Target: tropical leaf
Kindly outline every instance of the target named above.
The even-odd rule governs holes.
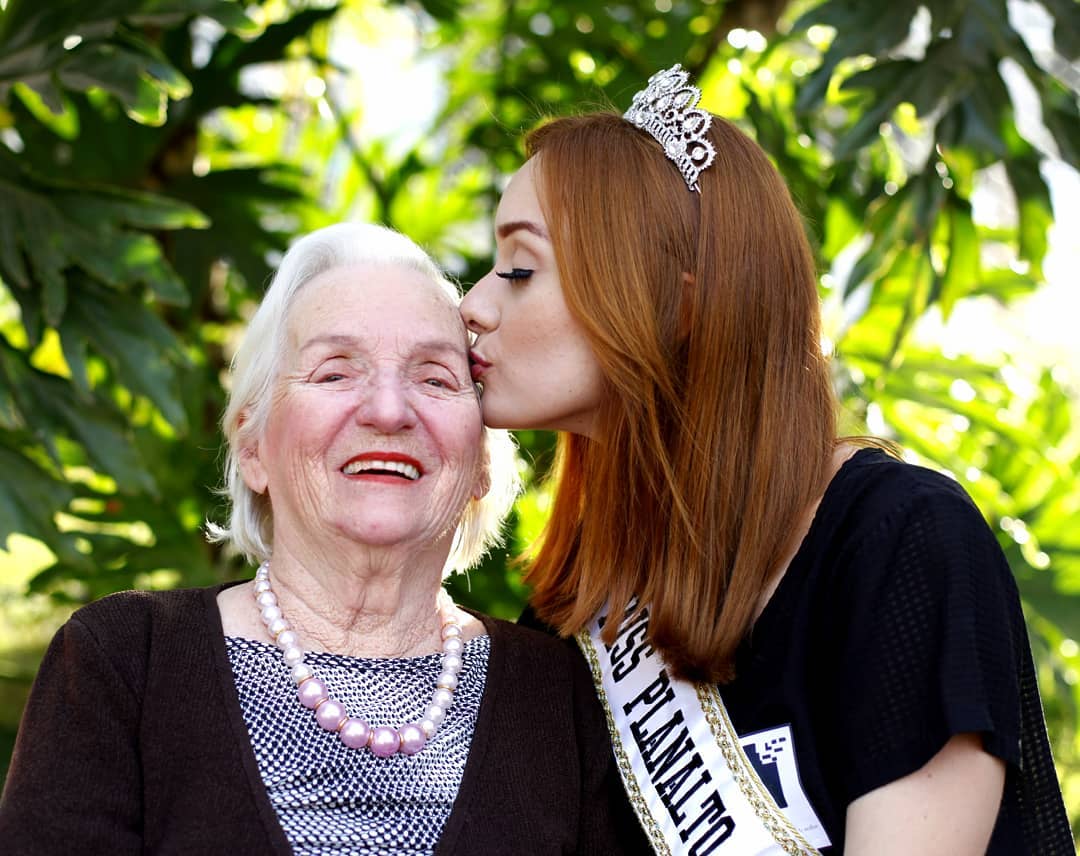
[[[180,432],[187,431],[187,416],[178,396],[178,369],[186,363],[180,343],[173,332],[140,300],[122,292],[112,292],[87,278],[80,278],[72,292],[70,304],[58,329],[69,364],[85,367],[87,348],[92,349],[112,366],[116,381],[135,394],[144,396],[156,406],[172,428]],[[88,382],[84,379],[79,382],[85,389]]]
[[[110,473],[125,491],[154,491],[154,481],[132,443],[131,430],[121,413],[107,402],[92,398],[80,402],[73,399],[69,385],[64,379],[35,369],[29,365],[25,355],[0,340],[0,372],[15,408],[16,424],[28,431],[50,454],[59,468],[69,462],[61,452],[61,441],[66,438],[75,441],[85,454],[88,463],[100,471]]]
[[[0,483],[0,548],[6,549],[8,537],[16,532],[40,540],[56,555],[67,572],[87,570],[91,565],[87,557],[78,551],[75,538],[58,530],[53,522],[57,512],[65,507],[73,495],[69,487],[39,466],[19,447],[10,445],[11,436],[0,431],[0,467],[6,476]]]
[[[186,303],[186,291],[152,238],[127,229],[128,224],[206,226],[206,221],[197,211],[176,202],[113,189],[97,192],[84,186],[78,194],[61,183],[44,180],[30,174],[11,158],[0,151],[0,187],[7,193],[7,202],[0,216],[0,277],[19,288],[30,289],[31,279],[41,284],[41,310],[45,323],[55,327],[62,321],[68,300],[67,271],[75,267],[118,289],[132,283],[146,283],[163,299],[175,303]],[[36,341],[39,329],[26,329],[31,341]]]

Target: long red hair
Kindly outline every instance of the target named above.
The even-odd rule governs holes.
[[[760,147],[730,123],[715,116],[709,133],[717,158],[699,177],[700,195],[690,190],[654,139],[611,112],[552,120],[527,137],[528,152],[537,158],[539,191],[567,304],[586,332],[605,378],[606,391],[590,437],[559,435],[553,510],[528,569],[536,614],[565,634],[578,632],[605,603],[619,615],[635,595],[650,607],[650,637],[676,674],[698,680],[727,681],[734,675],[734,651],[752,625],[760,600],[787,549],[803,512],[822,490],[836,436],[834,395],[820,341],[820,317],[814,258],[788,189]],[[605,628],[606,641],[614,641],[615,622]]]

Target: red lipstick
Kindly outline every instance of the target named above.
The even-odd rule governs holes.
[[[353,456],[341,468],[342,472],[349,477],[392,483],[405,483],[414,482],[422,476],[424,471],[420,462],[414,457],[397,452],[375,450]]]

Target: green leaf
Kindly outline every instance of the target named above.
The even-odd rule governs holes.
[[[106,222],[113,221],[142,229],[178,229],[185,228],[204,229],[209,227],[211,221],[198,210],[185,202],[158,195],[119,188],[102,188],[94,195],[85,194],[85,189],[77,194],[58,194],[57,201],[61,209],[78,211],[76,219],[82,222]]]
[[[18,162],[0,154],[0,189],[7,191],[7,203],[0,217],[0,274],[17,285],[27,289],[33,280],[40,285],[41,305],[47,324],[58,326],[67,306],[66,272],[76,266],[116,288],[128,288],[137,283],[145,283],[163,300],[180,306],[188,302],[187,290],[163,256],[159,244],[148,235],[127,230],[127,224],[165,228],[178,226],[203,227],[207,220],[187,204],[145,194],[105,188],[99,193],[84,187],[78,195],[58,183],[49,184],[20,170]],[[28,258],[33,276],[29,276],[22,257]]]
[[[12,91],[33,116],[55,134],[65,140],[75,140],[79,133],[78,113],[72,108],[69,100],[54,86],[50,78],[42,77],[32,83],[19,82],[14,84]]]
[[[879,57],[905,40],[919,4],[910,0],[885,4],[853,3],[848,0],[828,0],[810,8],[792,26],[792,32],[800,32],[816,24],[835,28],[836,34],[819,67],[800,85],[795,107],[800,112],[806,112],[823,104],[835,71],[844,59],[866,55]]]
[[[856,217],[850,206],[849,201],[839,196],[829,198],[826,211],[824,231],[825,241],[821,252],[825,259],[832,260],[862,232],[863,224],[862,220]]]
[[[88,279],[82,279],[78,288],[72,291],[68,310],[59,329],[62,342],[86,343],[106,359],[113,368],[118,382],[135,393],[146,397],[157,407],[170,425],[180,433],[187,430],[187,417],[179,397],[176,367],[186,363],[179,343],[172,332],[140,302],[129,295],[119,292],[110,292]]]
[[[73,567],[85,570],[91,566],[89,560],[76,549],[74,537],[58,530],[53,522],[55,514],[65,508],[72,498],[71,489],[34,464],[17,449],[10,446],[7,438],[0,432],[0,470],[6,475],[0,482],[0,548],[6,548],[8,536],[15,533],[27,535],[41,541],[64,562]]]
[[[1048,247],[1048,232],[1053,220],[1049,191],[1039,171],[1038,159],[1033,156],[1009,159],[1005,164],[1008,177],[1016,196],[1019,219],[1018,230],[1018,256],[1031,264],[1031,275],[1038,280],[1042,278],[1042,263]]]
[[[1063,160],[1076,168],[1080,168],[1080,115],[1074,98],[1043,97],[1043,122],[1054,138]]]
[[[98,44],[74,49],[67,60],[59,65],[57,72],[58,79],[66,88],[82,91],[99,88],[115,96],[123,105],[131,118],[144,124],[159,125],[164,123],[166,100],[171,89],[190,92],[190,85],[174,70],[168,74],[163,74],[162,66],[155,58],[111,44]],[[156,77],[152,70],[166,77],[165,83]],[[178,77],[183,84],[174,83]]]
[[[216,21],[229,30],[249,35],[256,33],[259,28],[256,22],[247,15],[242,5],[232,0],[162,0],[152,0],[136,4],[141,8],[125,13],[124,19],[132,24],[162,27],[175,26],[198,15],[206,16]]]
[[[8,291],[18,304],[20,320],[29,346],[34,349],[39,343],[43,334],[44,322],[42,317],[39,296],[28,289],[16,288]]]
[[[177,0],[173,2],[156,2],[152,0],[101,0],[91,6],[72,2],[44,3],[33,0],[7,0],[6,8],[0,16],[0,98],[12,81],[47,77],[69,62],[74,51],[81,50],[93,55],[128,22],[137,27],[164,27],[178,25],[200,14],[213,18],[232,31],[254,34],[258,27],[246,14],[242,6],[230,0]],[[177,71],[156,65],[153,56],[143,66],[148,77],[157,81],[167,91],[184,87]],[[64,40],[71,35],[78,36],[82,41],[69,52],[63,46]],[[134,85],[128,81],[122,84],[128,90]],[[119,79],[112,79],[112,85],[122,85]]]
[[[68,381],[29,366],[26,354],[11,348],[0,338],[0,375],[10,390],[20,421],[46,449],[58,465],[64,463],[61,447],[63,438],[69,438],[77,442],[85,452],[88,460],[97,470],[111,474],[120,486],[127,491],[155,491],[154,481],[143,464],[133,443],[130,430],[115,407],[93,397],[85,397],[77,402]]]
[[[286,55],[286,50],[295,40],[308,34],[316,25],[333,17],[339,11],[334,5],[304,9],[281,22],[269,25],[259,37],[246,42],[242,42],[231,56],[223,54],[223,58],[228,58],[228,68],[236,70],[249,65],[280,60]]]
[[[1020,297],[1030,294],[1038,288],[1040,283],[1031,276],[1019,274],[1008,268],[999,268],[983,272],[976,286],[971,292],[969,296],[980,296],[984,295],[995,299],[1005,305]]]
[[[940,284],[940,292],[938,296],[944,317],[948,317],[957,300],[969,294],[979,283],[981,275],[980,246],[969,205],[958,200],[953,200],[946,210],[949,227],[949,252],[945,271]]]
[[[30,276],[22,255],[22,243],[13,205],[0,205],[0,278],[23,290],[30,288]],[[4,182],[0,177],[0,185]]]

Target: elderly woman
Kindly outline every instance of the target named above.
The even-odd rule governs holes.
[[[9,853],[385,854],[622,852],[627,824],[604,724],[583,663],[568,645],[530,630],[464,611],[440,587],[446,568],[474,563],[496,533],[515,491],[512,449],[504,432],[485,432],[467,358],[468,338],[457,311],[458,293],[421,250],[400,234],[375,226],[337,225],[302,238],[286,255],[236,357],[231,399],[224,419],[232,515],[229,525],[212,531],[261,564],[253,581],[204,590],[122,593],[80,609],[58,633],[42,665],[24,717],[0,812],[0,839]]]

